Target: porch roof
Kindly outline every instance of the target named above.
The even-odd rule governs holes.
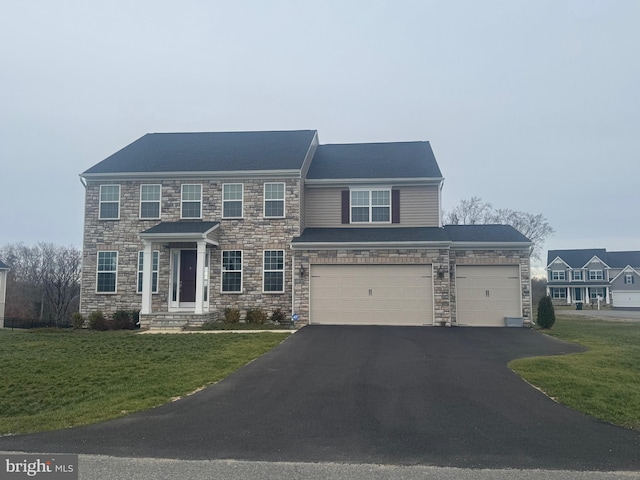
[[[207,243],[217,245],[217,239],[210,234],[220,226],[220,222],[204,221],[177,221],[175,222],[161,222],[153,227],[140,233],[139,236],[142,240],[146,240],[159,242],[168,241],[192,241],[205,240]]]

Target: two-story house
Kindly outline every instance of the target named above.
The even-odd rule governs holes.
[[[525,325],[531,323],[529,240],[509,225],[441,226],[441,192],[444,181],[429,142],[414,142],[320,145],[316,130],[297,131],[147,134],[81,174],[86,190],[81,312],[86,315],[98,309],[108,314],[119,309],[140,309],[142,325],[152,327],[165,324],[194,325],[219,317],[225,307],[271,310],[279,308],[298,319],[298,324],[454,325],[505,325],[505,317],[522,318]]]
[[[640,308],[640,251],[607,252],[606,249],[577,249],[573,250],[552,250],[548,252],[547,272],[548,278],[547,293],[556,304],[590,304],[597,303],[599,299],[602,304],[623,308]]]

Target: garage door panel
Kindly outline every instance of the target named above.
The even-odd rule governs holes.
[[[433,323],[433,292],[431,280],[431,265],[311,265],[310,305],[311,303],[310,322],[314,324],[398,325],[421,325]]]
[[[457,321],[459,325],[486,326],[505,326],[504,317],[521,317],[521,295],[519,269],[518,265],[498,266],[476,266],[457,266],[456,271],[456,303]]]
[[[613,291],[612,294],[612,303],[613,307],[634,308],[640,308],[640,291]]]

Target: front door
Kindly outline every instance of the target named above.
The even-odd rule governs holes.
[[[196,298],[196,282],[197,260],[197,254],[196,250],[181,250],[180,255],[180,304],[190,303],[194,303]]]
[[[582,300],[582,289],[580,288],[575,288],[574,291],[574,298],[575,302],[581,302]]]

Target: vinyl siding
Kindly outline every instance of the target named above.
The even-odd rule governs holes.
[[[387,225],[392,228],[399,226],[405,227],[418,226],[439,226],[438,185],[429,185],[427,186],[409,186],[397,187],[400,191],[400,223]],[[353,225],[345,225],[341,223],[341,192],[346,187],[330,187],[328,188],[307,188],[305,194],[305,227],[325,228],[348,227]],[[357,224],[358,227],[366,227],[366,224]],[[379,223],[371,226],[380,227]]]

